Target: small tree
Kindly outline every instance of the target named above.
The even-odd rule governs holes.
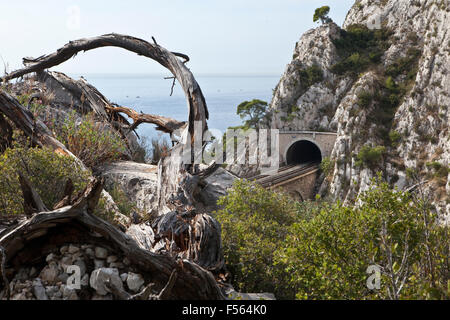
[[[245,101],[238,105],[237,109],[237,113],[242,119],[246,119],[244,123],[244,128],[259,128],[260,123],[266,119],[267,115],[267,109],[268,103],[261,100],[255,99],[251,101]]]
[[[332,20],[328,15],[330,11],[330,7],[328,6],[323,6],[321,7],[316,9],[315,12],[313,19],[313,22],[317,22],[319,19],[322,23],[322,24],[331,22]]]

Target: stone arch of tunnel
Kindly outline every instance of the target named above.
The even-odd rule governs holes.
[[[319,163],[322,161],[322,153],[319,147],[313,142],[306,140],[300,140],[293,143],[288,149],[286,153],[286,164],[289,165],[300,164],[304,164],[312,162]]]

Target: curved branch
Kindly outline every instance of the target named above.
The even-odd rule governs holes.
[[[142,123],[151,123],[157,125],[156,129],[167,133],[171,133],[183,127],[187,123],[178,121],[174,119],[162,116],[147,114],[139,113],[129,108],[115,104],[111,105],[106,105],[105,108],[110,111],[118,113],[123,113],[130,117],[134,121],[129,130],[131,131],[137,128],[138,125]]]
[[[189,110],[189,130],[192,134],[194,127],[193,121],[201,121],[203,126],[203,130],[207,129],[206,121],[209,117],[205,100],[202,92],[192,73],[184,64],[189,59],[186,55],[178,53],[173,53],[157,44],[152,44],[144,40],[130,36],[112,33],[96,37],[82,39],[71,41],[55,52],[35,59],[31,58],[23,58],[25,68],[14,71],[4,76],[0,81],[6,81],[17,78],[29,73],[41,71],[60,64],[68,60],[81,51],[87,51],[102,47],[119,47],[138,54],[147,57],[156,61],[168,69],[176,78],[181,85],[187,98]],[[185,59],[185,62],[180,61],[177,56]]]

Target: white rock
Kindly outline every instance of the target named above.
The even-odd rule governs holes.
[[[101,259],[106,259],[108,255],[108,251],[104,248],[100,247],[96,247],[95,250],[95,257]]]
[[[79,252],[80,248],[76,246],[73,245],[69,245],[68,250],[69,253],[73,254]]]
[[[128,275],[126,282],[128,287],[131,291],[138,292],[140,288],[144,283],[145,282],[142,276],[142,275],[129,272]]]
[[[124,282],[126,282],[128,275],[128,273],[122,273],[120,276],[121,280]]]
[[[48,298],[46,294],[46,291],[41,281],[42,280],[38,278],[33,281],[33,288],[34,296],[35,296],[37,300],[48,300]]]
[[[110,290],[106,287],[105,282],[109,280],[110,282],[118,288],[123,290],[123,284],[121,279],[119,276],[119,270],[112,268],[102,268],[94,270],[91,274],[90,279],[90,286],[96,290],[97,294],[102,295],[106,295]]]
[[[108,256],[107,261],[108,265],[110,263],[116,262],[118,259],[118,257],[116,256]]]
[[[105,261],[103,260],[95,259],[94,261],[94,265],[95,269],[104,268],[105,266]]]
[[[44,268],[41,272],[39,277],[41,280],[49,283],[52,284],[56,283],[58,280],[59,271],[56,265],[48,265],[44,267]]]

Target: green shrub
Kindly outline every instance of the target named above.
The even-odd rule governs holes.
[[[81,122],[77,123],[76,113],[74,111],[64,122],[62,126],[53,128],[56,133],[59,140],[65,144],[67,148],[87,166],[91,168],[102,164],[120,159],[126,150],[126,145],[117,132],[113,131],[103,123],[96,121],[93,114],[89,114],[83,117]]]
[[[337,74],[347,74],[355,76],[364,72],[369,67],[380,62],[382,56],[388,47],[389,46],[388,41],[391,34],[388,30],[371,30],[363,25],[351,25],[345,30],[341,30],[341,34],[340,38],[333,40],[335,46],[341,59],[341,61],[331,67],[331,71]]]
[[[432,161],[434,162],[427,163],[426,166],[433,169],[435,173],[434,175],[437,177],[441,177],[446,178],[448,174],[449,172],[450,174],[450,168],[436,161]]]
[[[256,292],[274,292],[278,299],[424,299],[448,299],[450,295],[448,286],[449,272],[449,226],[439,225],[437,217],[423,199],[412,198],[410,194],[393,189],[379,177],[372,181],[371,188],[358,198],[360,205],[347,207],[339,203],[313,202],[293,203],[288,197],[276,192],[263,189],[248,182],[239,181],[221,201],[222,208],[217,214],[217,218],[222,225],[222,238],[227,265],[233,276],[233,284],[237,290]],[[368,276],[366,269],[372,265],[380,266],[381,272],[381,290],[369,290],[366,285]],[[397,284],[401,282],[405,282],[401,289]]]
[[[293,223],[295,216],[295,205],[289,196],[263,189],[262,187],[242,180],[235,182],[234,186],[227,195],[217,202],[223,208],[217,212],[215,216],[222,226],[222,234],[224,255],[227,265],[233,276],[232,283],[237,290],[244,292],[273,292],[279,297],[292,298],[294,293],[289,290],[286,279],[288,275],[283,272],[282,266],[274,263],[274,254],[286,237],[288,226]]]
[[[331,160],[330,157],[324,157],[322,160],[321,165],[320,163],[320,168],[325,175],[326,176],[327,176],[331,173],[334,168],[334,161]]]
[[[358,105],[362,107],[363,108],[367,108],[371,103],[373,99],[373,97],[372,93],[366,91],[362,91],[358,96]]]
[[[386,147],[382,146],[371,147],[367,145],[366,145],[362,147],[357,156],[357,160],[355,164],[358,166],[365,166],[371,168],[373,168],[381,162],[384,154],[385,152],[385,148]]]
[[[8,148],[0,157],[0,215],[14,215],[23,213],[23,195],[20,186],[18,176],[18,171],[25,175],[39,194],[47,208],[52,209],[57,202],[62,199],[65,184],[69,178],[72,180],[76,192],[83,190],[87,183],[89,173],[83,171],[72,158],[65,156],[59,155],[48,149],[17,147],[13,149]]]
[[[355,208],[345,207],[339,204],[324,207],[311,218],[310,214],[299,211],[300,219],[291,226],[284,250],[277,252],[276,261],[286,266],[285,270],[290,276],[290,285],[297,290],[296,299],[448,299],[450,295],[447,285],[449,270],[448,242],[449,228],[439,224],[435,215],[420,201],[413,201],[408,193],[394,191],[385,183],[378,179],[373,181],[372,188],[360,196],[361,206]],[[381,270],[381,290],[369,290],[366,285],[368,275],[366,271],[369,265],[378,265]],[[398,284],[404,280],[403,288]]]
[[[402,138],[402,135],[398,132],[394,130],[391,130],[389,133],[389,137],[391,142],[393,146],[397,146],[399,142]]]
[[[301,70],[300,71],[300,76],[302,83],[303,83],[308,87],[312,86],[314,84],[319,82],[323,80],[323,72],[321,68],[317,65],[315,64],[305,69]]]

